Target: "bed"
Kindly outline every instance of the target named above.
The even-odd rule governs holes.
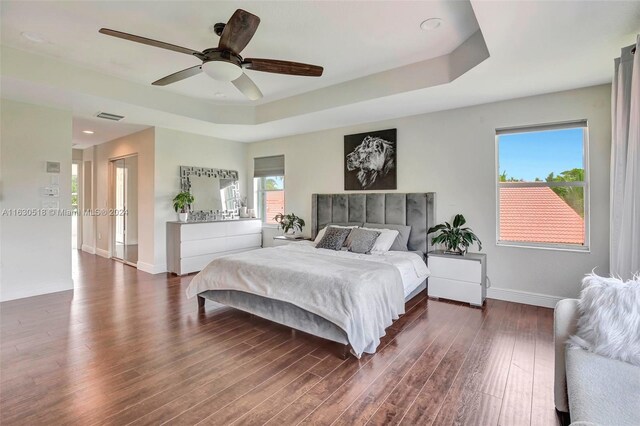
[[[363,353],[373,353],[388,326],[404,312],[404,304],[425,289],[428,272],[423,259],[430,247],[426,232],[434,223],[435,193],[370,193],[366,194],[312,194],[312,238],[328,224],[351,224],[406,225],[411,227],[408,242],[408,251],[368,255],[347,252],[318,249],[311,243],[299,243],[256,250],[215,259],[193,279],[187,290],[188,297],[198,297],[199,306],[204,308],[204,300],[208,299],[328,340],[340,343],[358,358]]]

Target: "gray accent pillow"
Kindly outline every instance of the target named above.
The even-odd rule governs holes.
[[[389,229],[398,231],[398,235],[390,249],[392,251],[408,251],[408,242],[411,230],[411,226],[392,224],[387,224],[365,223],[364,226],[366,228]]]
[[[315,241],[319,241],[318,237],[322,233],[324,229],[330,226],[343,227],[347,227],[351,228],[356,227],[361,227],[363,223],[361,222],[331,222],[319,228],[318,233],[316,236]],[[343,247],[347,247],[347,249],[351,241],[350,236],[348,236],[343,245]]]
[[[369,254],[381,232],[362,229],[360,228],[355,228],[351,230],[349,237],[351,241],[349,247],[349,251],[356,253]]]
[[[352,229],[350,228],[341,228],[329,226],[326,230],[322,238],[315,247],[320,248],[333,250],[337,251],[341,249],[346,239],[350,233]]]

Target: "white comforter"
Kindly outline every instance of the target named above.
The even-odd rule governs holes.
[[[194,277],[187,289],[187,296],[191,297],[208,290],[235,290],[290,303],[330,321],[345,331],[353,351],[358,358],[363,352],[374,353],[387,327],[404,312],[404,294],[403,279],[399,268],[413,270],[417,279],[428,277],[427,267],[417,254],[403,252],[390,252],[379,255],[365,255],[348,252],[317,249],[310,244],[297,243],[283,246],[261,249],[227,256],[215,259],[202,271]]]

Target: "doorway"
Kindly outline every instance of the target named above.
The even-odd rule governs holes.
[[[138,155],[134,155],[111,160],[113,197],[112,235],[112,258],[121,261],[133,266],[137,266],[138,255]]]

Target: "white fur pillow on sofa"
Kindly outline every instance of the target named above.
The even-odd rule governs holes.
[[[620,360],[640,367],[640,278],[636,276],[633,280],[625,282],[615,278],[606,278],[591,274],[583,279],[583,288],[579,305],[580,317],[578,321],[576,335],[570,337],[570,343],[606,357]]]

